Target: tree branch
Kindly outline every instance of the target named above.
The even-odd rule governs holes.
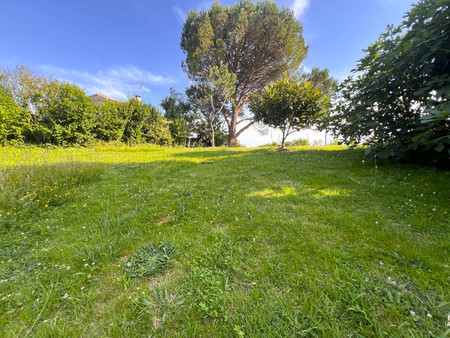
[[[249,121],[254,119],[250,117],[251,118],[246,118],[241,120],[236,123],[236,125],[237,125],[242,122],[245,121]]]
[[[247,129],[255,123],[257,122],[255,121],[253,121],[251,122],[240,130],[240,131],[236,133],[236,138],[239,137],[241,133]]]

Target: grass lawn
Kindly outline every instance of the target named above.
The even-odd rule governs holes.
[[[294,152],[276,153],[266,148],[250,149],[188,149],[151,146],[70,149],[0,148],[0,336],[224,336],[447,336],[450,328],[449,280],[450,276],[449,204],[450,176],[448,170],[362,161],[362,154],[339,147],[297,147]],[[151,269],[138,259],[149,254]],[[150,256],[153,251],[163,254]]]

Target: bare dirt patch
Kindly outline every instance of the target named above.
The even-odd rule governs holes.
[[[149,279],[147,283],[147,286],[149,290],[154,290],[157,286],[161,285],[165,285],[170,281],[176,279],[176,277],[180,275],[182,268],[180,267],[175,266],[175,267],[169,270],[164,272],[162,275]]]
[[[169,221],[172,217],[172,215],[167,215],[156,222],[156,225],[159,226]]]

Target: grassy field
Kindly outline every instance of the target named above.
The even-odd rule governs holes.
[[[147,146],[87,149],[0,149],[0,336],[237,336],[447,336],[450,328],[449,267],[449,202],[450,180],[449,172],[431,168],[364,162],[361,154],[338,147],[297,147],[294,152],[276,153],[266,148],[250,149],[188,149]],[[147,249],[164,253],[153,263],[154,271],[138,262]]]

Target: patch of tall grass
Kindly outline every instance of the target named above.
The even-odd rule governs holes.
[[[26,151],[17,150],[10,154],[9,163],[4,163],[8,160],[4,157],[0,164],[0,219],[9,223],[36,213],[46,209],[61,205],[69,198],[78,191],[80,185],[95,180],[101,172],[101,167],[98,163],[76,161],[71,154],[60,153],[56,156],[49,157],[49,152],[42,151],[39,157]]]

